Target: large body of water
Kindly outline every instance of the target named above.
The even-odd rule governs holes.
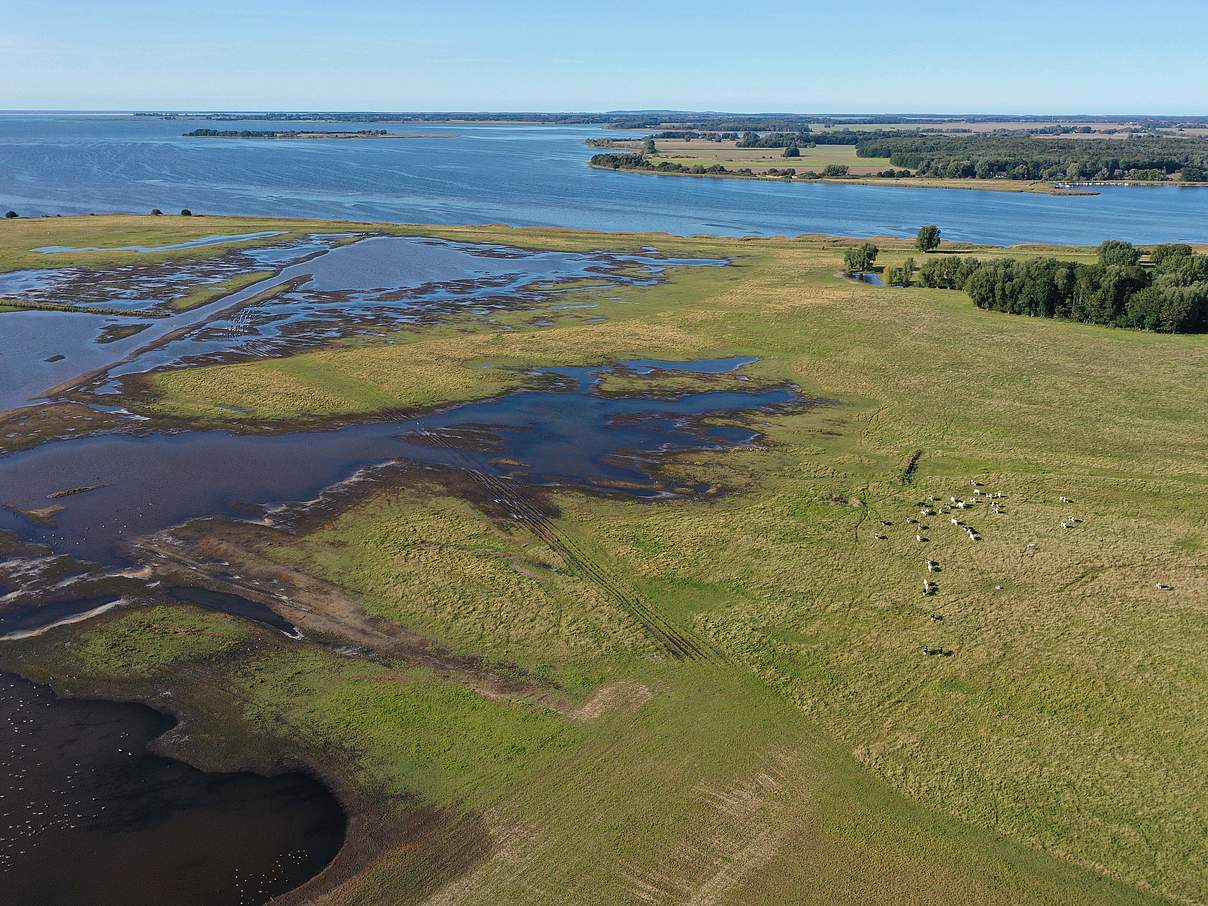
[[[1090,197],[656,176],[591,170],[584,165],[592,152],[582,141],[604,131],[593,127],[417,126],[414,131],[439,132],[448,138],[290,141],[184,138],[182,134],[205,122],[122,116],[4,114],[0,116],[0,207],[32,215],[189,208],[200,212],[450,224],[497,223],[682,234],[789,235],[812,232],[846,235],[911,235],[924,223],[938,223],[949,239],[1004,244],[1035,242],[1089,244],[1116,237],[1141,242],[1208,240],[1208,188],[1114,187]],[[273,122],[221,123],[223,129],[271,129]]]

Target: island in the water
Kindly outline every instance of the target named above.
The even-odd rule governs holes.
[[[586,141],[602,151],[590,160],[592,167],[659,174],[732,178],[845,181],[868,184],[975,189],[1052,194],[1096,194],[1094,187],[1116,185],[1208,185],[1208,142],[1202,121],[1115,119],[1097,123],[1081,119],[1012,122],[980,119],[933,121],[891,116],[871,122],[817,121],[810,117],[769,119],[705,114],[668,124],[641,137],[608,135]]]
[[[426,139],[451,138],[450,134],[426,133],[394,133],[384,129],[340,131],[332,130],[224,130],[205,128],[199,128],[183,134],[186,137],[210,138],[259,139]]]

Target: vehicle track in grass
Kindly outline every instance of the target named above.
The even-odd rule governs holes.
[[[678,660],[704,660],[721,664],[727,660],[723,652],[709,640],[678,626],[658,611],[655,606],[613,576],[594,558],[542,513],[516,482],[503,479],[478,468],[469,456],[443,432],[424,428],[422,435],[424,440],[450,452],[462,470],[485,489],[492,498],[505,508],[514,521],[524,526],[551,549],[560,555],[571,571],[599,587],[609,599],[640,625],[650,638],[669,655]]]

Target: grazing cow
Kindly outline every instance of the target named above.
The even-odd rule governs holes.
[[[950,520],[950,524],[956,526],[960,524],[960,521],[955,517],[951,517]]]
[[[1063,496],[1059,498],[1059,502],[1063,504],[1067,504],[1072,502],[1069,497]]]
[[[934,590],[934,586],[929,580],[925,579],[923,581],[923,592],[925,596],[933,595]]]
[[[926,541],[926,539],[920,534],[916,534],[916,541],[920,543],[922,543]]]
[[[929,573],[932,573],[939,569],[939,565],[936,561],[928,560],[926,565]]]

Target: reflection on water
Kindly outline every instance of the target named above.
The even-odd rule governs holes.
[[[336,854],[344,841],[345,817],[334,797],[317,781],[296,773],[267,778],[249,774],[206,774],[183,763],[149,754],[145,746],[172,726],[173,720],[141,705],[58,699],[46,688],[0,673],[0,902],[10,904],[88,904],[92,906],[236,906],[263,902],[299,886],[320,871]]]

